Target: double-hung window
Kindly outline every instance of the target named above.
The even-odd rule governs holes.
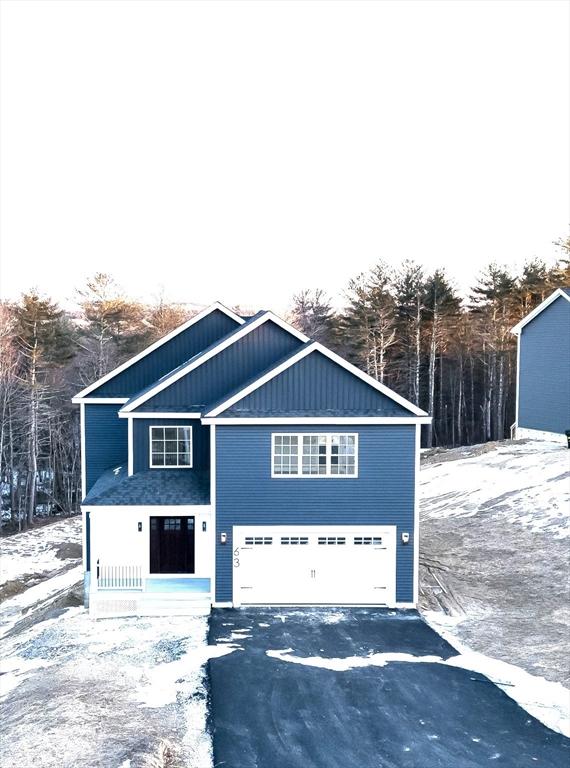
[[[358,435],[351,433],[340,433],[336,434],[326,433],[285,433],[272,435],[272,477],[356,477],[358,470]]]
[[[150,468],[192,468],[192,426],[150,426]]]

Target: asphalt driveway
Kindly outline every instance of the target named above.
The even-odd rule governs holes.
[[[456,651],[420,619],[416,612],[354,609],[219,609],[212,612],[209,643],[235,642],[240,649],[209,662],[211,693],[211,721],[214,743],[214,766],[222,768],[478,768],[482,766],[564,768],[570,764],[570,740],[546,728],[482,675],[440,662],[456,655]]]

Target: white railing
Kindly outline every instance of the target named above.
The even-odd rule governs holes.
[[[143,590],[142,565],[119,565],[97,564],[97,590]]]

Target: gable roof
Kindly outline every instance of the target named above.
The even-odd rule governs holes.
[[[181,365],[141,391],[126,402],[118,413],[123,416],[133,411],[149,399],[176,382],[222,351],[264,324],[269,321],[283,329],[304,343],[309,341],[308,337],[269,311],[262,311],[253,316],[239,327],[197,354]]]
[[[428,414],[395,392],[347,361],[318,342],[310,342],[274,366],[268,371],[214,405],[210,406],[202,416],[206,419],[215,418],[244,398],[313,353],[318,352],[347,371],[409,412],[414,417],[428,417]]]
[[[169,341],[215,311],[222,312],[241,326],[245,324],[245,320],[219,302],[215,302],[163,337],[155,342],[133,357],[123,363],[93,383],[84,388],[72,398],[72,402],[76,403],[80,402],[92,392],[145,357],[150,354]]]
[[[519,335],[523,328],[558,298],[562,298],[570,302],[570,287],[563,287],[556,290],[516,325],[510,330],[514,334]]]

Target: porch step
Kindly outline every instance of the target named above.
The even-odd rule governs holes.
[[[94,618],[132,616],[209,615],[211,608],[211,598],[209,594],[199,593],[140,593],[129,591],[114,591],[107,593],[98,592],[91,595],[89,613]]]

